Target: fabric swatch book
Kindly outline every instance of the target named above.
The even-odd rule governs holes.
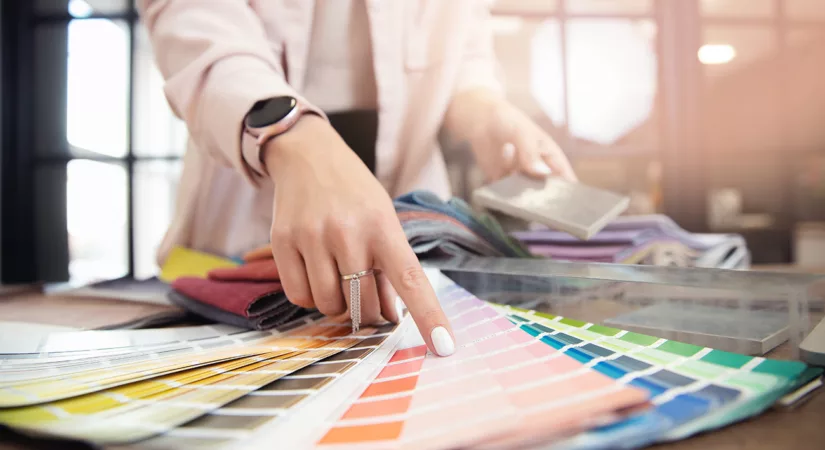
[[[584,240],[588,239],[597,233],[613,219],[623,213],[629,205],[629,197],[553,176],[541,181],[519,174],[514,174],[477,189],[473,193],[473,201],[483,207],[503,213],[530,222],[539,223],[551,228],[563,231]]]

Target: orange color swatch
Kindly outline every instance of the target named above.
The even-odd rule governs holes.
[[[420,358],[425,356],[427,351],[426,346],[417,346],[419,347],[414,347],[396,351],[388,363],[389,364],[409,359]]]
[[[266,244],[250,251],[244,254],[242,258],[245,262],[250,262],[260,260],[271,259],[273,258],[271,244]]]
[[[376,401],[360,402],[354,404],[342,417],[342,419],[361,419],[371,417],[399,414],[403,413],[407,411],[411,402],[412,396],[405,396],[403,397]]]
[[[269,259],[251,261],[236,267],[219,268],[211,270],[208,274],[208,277],[213,280],[224,281],[276,281],[280,280],[280,275],[274,260]]]
[[[318,444],[343,444],[361,442],[393,440],[397,438],[401,433],[403,426],[403,421],[365,425],[334,427],[321,440]]]
[[[387,366],[381,371],[377,377],[378,380],[391,377],[397,377],[405,375],[408,375],[419,372],[423,363],[423,359],[415,359],[409,361]]]
[[[415,388],[418,378],[416,375],[399,379],[380,382],[375,382],[368,387],[363,394],[362,397],[370,397],[393,394],[411,391]]]

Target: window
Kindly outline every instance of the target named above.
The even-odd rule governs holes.
[[[655,0],[560,0],[554,1],[498,0],[493,2],[494,44],[509,98],[546,129],[567,153],[581,178],[590,184],[627,193],[633,198],[633,211],[642,213],[660,210],[658,186],[660,123],[658,109],[660,101],[658,29]],[[468,193],[484,181],[478,173],[463,177],[475,184],[458,191]],[[451,173],[460,172],[460,168],[453,168]],[[455,165],[466,164],[457,160]]]
[[[714,198],[742,197],[741,212],[769,218],[760,222],[787,239],[793,217],[824,218],[822,168],[825,129],[818,123],[825,112],[825,88],[818,75],[825,69],[825,1],[816,0],[493,0],[494,42],[509,96],[559,142],[585,182],[630,194],[633,213],[664,212],[692,231],[703,231],[718,223],[708,212],[718,210]],[[0,163],[2,194],[0,273],[3,281],[83,281],[127,275],[146,277],[156,272],[154,253],[172,216],[187,133],[186,126],[172,115],[162,91],[163,80],[153,62],[150,42],[134,9],[134,0],[34,0],[1,3],[3,76],[2,130],[4,149]],[[469,198],[473,189],[484,181],[466,153],[447,153],[455,194]]]
[[[41,279],[56,280],[68,277],[71,281],[82,282],[130,275],[142,278],[156,273],[154,253],[171,219],[187,134],[185,125],[172,115],[162,91],[163,80],[154,63],[150,42],[140,22],[131,0],[36,0],[29,12],[33,18],[34,69],[36,98],[33,116],[49,125],[34,136],[34,192],[37,256]],[[61,258],[59,248],[66,248]]]

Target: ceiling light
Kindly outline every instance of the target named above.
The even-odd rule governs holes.
[[[701,63],[709,65],[727,64],[736,57],[736,51],[733,46],[725,44],[708,44],[701,47],[698,52],[698,58]]]
[[[86,1],[82,0],[71,0],[68,5],[68,11],[73,17],[80,18],[88,17],[93,13],[93,9]]]

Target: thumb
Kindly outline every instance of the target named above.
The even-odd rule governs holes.
[[[531,177],[542,179],[552,175],[553,172],[542,156],[538,151],[537,145],[531,145],[522,138],[517,138],[516,151],[516,161],[519,172]]]
[[[550,176],[553,172],[541,154],[540,141],[532,142],[525,136],[532,135],[524,127],[520,116],[507,108],[497,112],[498,116],[498,138],[504,143],[505,149],[510,146],[510,151],[515,153],[515,168],[520,172],[530,177],[542,179]]]

